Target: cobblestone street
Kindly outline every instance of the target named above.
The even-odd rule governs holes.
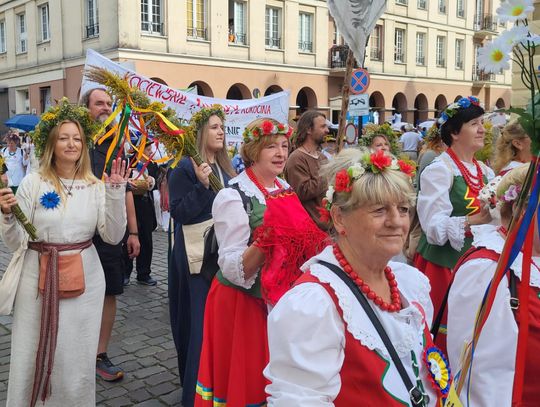
[[[136,406],[180,406],[181,391],[178,374],[176,354],[170,329],[167,293],[167,234],[157,230],[154,234],[154,250],[152,266],[152,276],[159,281],[157,287],[149,287],[136,284],[134,271],[131,283],[119,297],[117,317],[108,353],[111,360],[125,370],[126,375],[121,382],[108,383],[97,378],[96,391],[97,405],[105,407]],[[5,406],[9,368],[11,331],[11,317],[0,316],[0,406]],[[12,256],[0,241],[0,275],[5,270]]]

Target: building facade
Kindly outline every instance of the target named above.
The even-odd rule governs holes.
[[[371,110],[379,112],[379,122],[396,112],[401,113],[403,122],[418,123],[433,117],[448,104],[462,96],[474,95],[480,98],[487,110],[510,105],[511,91],[511,72],[504,72],[498,75],[488,75],[479,70],[476,59],[478,48],[486,41],[497,35],[505,27],[496,21],[494,14],[500,2],[485,0],[388,0],[385,14],[380,18],[370,38],[364,65],[370,73],[371,81],[368,89]],[[335,44],[330,51],[329,101],[334,119],[341,108],[341,87],[343,82],[346,48],[339,43],[339,35],[334,35]]]
[[[321,110],[336,122],[340,107],[346,52],[324,0],[0,0],[0,122],[17,113],[42,113],[49,105],[64,96],[75,102],[79,96],[86,50],[91,48],[116,61],[129,61],[132,70],[177,89],[196,86],[200,95],[232,99],[243,99],[267,95],[285,89],[290,90],[291,118],[309,108]],[[511,74],[485,75],[476,68],[475,55],[480,44],[503,28],[492,17],[498,3],[487,0],[388,0],[387,9],[371,36],[365,63],[371,74],[370,103],[372,110],[380,112],[380,121],[396,110],[401,113],[403,121],[416,122],[435,116],[436,112],[459,96],[472,94],[481,97],[489,111],[495,106],[508,106],[510,102]]]
[[[129,61],[137,72],[175,88],[196,87],[200,95],[234,99],[243,99],[262,96],[286,89],[291,91],[290,104],[293,110],[312,108],[328,111],[328,12],[325,0],[268,0],[264,1],[242,0],[29,0],[0,0],[0,101],[9,104],[9,115],[20,113],[41,113],[53,101],[65,96],[74,101],[78,100],[86,49],[91,48],[116,61]]]

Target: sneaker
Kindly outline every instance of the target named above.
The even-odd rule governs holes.
[[[130,282],[130,278],[128,277],[124,277],[123,281],[123,285],[124,287],[129,286]]]
[[[96,364],[96,376],[106,381],[113,382],[122,379],[124,376],[124,371],[120,367],[116,366],[111,362],[106,353],[102,353],[97,355]]]
[[[157,285],[157,281],[151,277],[146,278],[148,279],[142,280],[138,280],[137,278],[137,284],[151,286],[155,286]]]

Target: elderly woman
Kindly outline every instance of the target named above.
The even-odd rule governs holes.
[[[497,139],[493,167],[494,171],[499,175],[503,175],[510,170],[530,161],[531,159],[531,139],[518,122],[514,121],[503,128],[501,134]]]
[[[104,273],[92,240],[97,232],[104,241],[113,244],[120,242],[125,232],[126,222],[124,201],[127,176],[126,165],[118,160],[113,162],[110,176],[105,175],[104,183],[93,176],[91,168],[87,135],[95,131],[86,109],[72,107],[65,98],[60,109],[54,108],[44,114],[35,134],[36,153],[41,156],[39,172],[33,172],[24,178],[15,197],[9,188],[0,189],[0,205],[2,213],[0,228],[2,240],[15,254],[9,267],[21,267],[21,273],[14,304],[10,370],[8,383],[7,406],[32,406],[45,403],[47,407],[76,406],[95,406],[95,392],[96,356],[105,288]],[[35,225],[40,242],[28,242],[28,237],[11,212],[16,203]]]
[[[420,177],[417,212],[422,229],[422,233],[414,260],[414,265],[428,276],[432,288],[431,297],[435,310],[440,309],[451,278],[451,270],[461,255],[470,247],[472,240],[470,226],[491,222],[491,218],[488,209],[483,209],[478,199],[479,192],[488,181],[494,177],[492,170],[474,158],[474,154],[484,146],[485,130],[483,124],[484,110],[476,97],[469,96],[447,106],[437,121],[442,140],[449,148],[427,166]],[[444,347],[445,339],[437,344]],[[445,332],[444,323],[441,327],[441,333]]]
[[[475,324],[476,312],[495,273],[499,257],[502,252],[511,218],[520,216],[515,211],[515,203],[524,182],[529,165],[524,165],[507,173],[498,184],[496,192],[501,214],[501,227],[486,225],[471,228],[474,236],[473,247],[478,248],[459,261],[463,263],[457,270],[448,298],[448,330],[447,345],[450,364],[456,372],[461,371],[463,350],[471,341]],[[518,333],[520,332],[519,311],[512,308],[510,299],[525,288],[521,283],[523,254],[519,253],[511,266],[510,276],[502,279],[497,288],[495,299],[474,351],[473,365],[469,375],[463,377],[465,386],[459,395],[464,404],[473,407],[493,406],[510,407],[512,403]],[[540,399],[540,388],[537,381],[540,376],[540,304],[538,300],[540,292],[540,242],[535,237],[533,245],[533,254],[529,287],[529,333],[527,344],[522,406],[537,406]],[[510,278],[515,282],[515,292],[511,289]],[[538,237],[537,223],[534,222],[535,236]]]
[[[190,264],[186,250],[184,229],[188,229],[190,225],[200,224],[212,218],[211,208],[217,193],[210,188],[209,176],[213,171],[225,186],[235,174],[226,151],[226,140],[224,130],[225,115],[221,106],[217,105],[202,109],[191,118],[191,125],[197,137],[197,147],[204,162],[199,167],[188,157],[183,158],[169,176],[170,211],[174,222],[174,242],[171,260],[169,264],[169,302],[171,327],[177,352],[180,376],[183,388],[182,397],[182,406],[193,407],[202,341],[204,310],[210,284],[201,274],[190,272],[197,264]],[[202,266],[199,261],[198,268]]]
[[[302,206],[297,196],[278,175],[282,173],[288,156],[290,131],[288,126],[271,119],[259,119],[246,126],[241,154],[248,169],[229,181],[229,187],[220,191],[215,198],[212,209],[216,237],[219,244],[219,270],[212,283],[205,307],[203,342],[195,402],[195,406],[263,406],[266,398],[263,370],[268,361],[267,330],[266,326],[268,307],[274,305],[300,274],[299,267],[303,262],[316,253],[326,236],[316,225]]]
[[[414,201],[414,191],[411,184],[412,167],[381,152],[371,154],[365,150],[348,149],[339,153],[322,171],[330,185],[325,204],[329,209],[335,232],[334,244],[325,248],[323,252],[312,258],[302,267],[304,274],[274,308],[268,317],[268,331],[270,358],[265,374],[270,383],[267,387],[269,406],[315,407],[320,406],[435,406],[449,393],[451,378],[443,356],[432,343],[428,328],[433,310],[429,296],[430,285],[427,278],[417,270],[405,264],[389,261],[401,251],[409,229],[409,210]],[[375,327],[380,324],[384,327],[381,332]],[[404,376],[398,370],[403,368]]]

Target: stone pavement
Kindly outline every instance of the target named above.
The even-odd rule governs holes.
[[[125,377],[121,382],[108,383],[97,378],[96,391],[97,406],[104,407],[137,406],[143,407],[166,406],[181,406],[180,400],[181,392],[178,374],[176,352],[172,339],[169,321],[167,290],[167,234],[158,230],[154,234],[154,252],[152,264],[153,275],[159,282],[155,288],[135,284],[135,273],[132,274],[132,281],[118,301],[117,317],[108,353],[113,362],[121,366],[127,372]],[[5,406],[9,368],[10,348],[11,317],[0,316],[0,407]],[[0,241],[0,276],[6,268],[12,255]]]

